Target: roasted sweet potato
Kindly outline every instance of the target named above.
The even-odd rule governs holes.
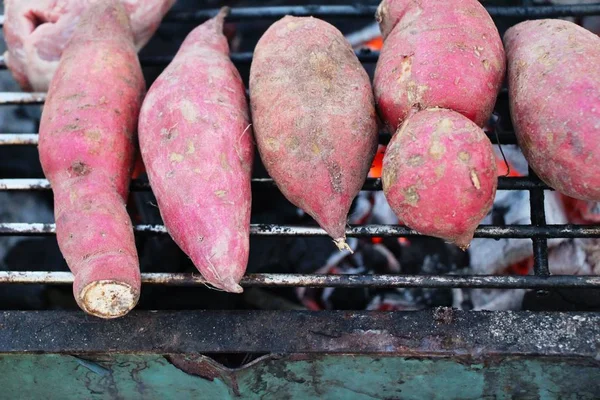
[[[498,31],[486,10],[477,0],[432,0],[424,1],[402,0],[382,0],[376,15],[385,38],[374,76],[374,92],[380,115],[391,132],[395,132],[411,111],[435,107],[447,108],[463,114],[481,127],[486,123],[492,112],[505,72],[505,55]]]
[[[520,23],[507,31],[505,38],[508,61],[509,96],[512,120],[520,147],[530,165],[540,178],[550,186],[567,195],[581,200],[600,201],[600,175],[597,170],[600,163],[600,37],[570,22],[558,20],[538,20]]]
[[[227,9],[222,9],[218,16],[196,28],[188,35],[174,59],[150,88],[143,104],[139,124],[140,147],[151,185],[166,227],[175,241],[190,258],[209,283],[217,288],[231,292],[242,292],[242,287],[238,284],[246,269],[249,249],[249,234],[251,203],[251,173],[254,147],[244,86],[238,72],[229,57],[229,46],[223,32],[223,24]]]
[[[253,123],[259,152],[267,170],[287,199],[311,215],[334,240],[339,248],[345,248],[345,230],[347,215],[353,199],[358,193],[366,177],[377,147],[377,124],[371,87],[368,76],[343,35],[333,26],[319,19],[286,16],[272,25],[261,38],[256,47],[250,73],[250,98]]]
[[[120,3],[113,0],[95,3],[83,16],[65,50],[50,86],[40,125],[39,151],[42,167],[53,188],[57,238],[60,248],[75,278],[73,288],[76,300],[81,308],[92,315],[107,318],[122,316],[136,305],[140,290],[140,271],[131,222],[125,206],[133,163],[136,124],[145,86],[134,43],[128,17]]]

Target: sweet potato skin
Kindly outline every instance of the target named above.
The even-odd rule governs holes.
[[[583,200],[600,201],[600,175],[598,171],[600,158],[600,38],[573,23],[559,20],[539,20],[520,23],[508,30],[504,37],[507,51],[509,95],[511,116],[520,147],[531,167],[545,183],[568,196]]]
[[[54,197],[57,238],[62,253],[75,277],[73,288],[76,300],[82,309],[97,316],[109,318],[125,314],[137,301],[140,289],[140,276],[138,259],[131,222],[125,207],[133,161],[136,122],[145,86],[127,16],[119,2],[109,1],[93,5],[83,17],[64,53],[57,71],[51,83],[41,119],[39,150],[42,167],[52,186]],[[86,297],[89,289],[97,282],[115,283],[129,290],[124,299],[118,296],[105,300],[110,303],[100,310],[93,307],[94,300]]]
[[[385,38],[374,76],[374,92],[380,115],[391,132],[395,132],[411,111],[434,107],[451,109],[462,114],[481,127],[486,123],[492,112],[505,72],[505,55],[499,34],[489,14],[477,0],[431,0],[418,2],[410,0],[383,0],[378,9],[377,18]]]
[[[230,292],[241,292],[243,288],[238,284],[246,269],[248,257],[251,202],[251,173],[254,148],[245,89],[238,72],[229,57],[228,43],[222,32],[224,9],[219,16],[198,27],[189,34],[175,58],[150,88],[142,107],[139,125],[140,147],[151,185],[166,227],[175,241],[190,258],[211,285]]]
[[[389,204],[401,221],[411,228],[423,234],[443,238],[464,249],[468,247],[476,227],[491,209],[497,185],[497,174],[495,157],[489,140],[481,129],[465,117],[451,110],[439,109],[429,109],[416,113],[408,118],[391,140],[384,157],[382,175],[383,189]]]
[[[334,26],[315,18],[299,18],[286,16],[272,25],[261,38],[256,47],[250,74],[250,97],[253,122],[259,152],[268,172],[286,198],[312,216],[340,247],[344,246],[346,220],[351,203],[359,191],[366,177],[377,147],[377,124],[372,92],[368,76],[344,37]]]

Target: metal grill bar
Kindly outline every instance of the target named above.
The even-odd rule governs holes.
[[[10,105],[31,104],[36,105],[44,103],[46,98],[46,93],[42,92],[33,93],[21,92],[0,92],[0,105]],[[507,94],[507,88],[502,88],[499,93],[499,97]],[[165,66],[168,64],[168,60],[166,58],[172,59],[172,57],[164,57],[165,59],[163,64],[162,60],[160,65]],[[501,137],[506,135],[502,134]],[[3,67],[0,65],[0,69]]]
[[[10,133],[4,134],[0,133],[0,146],[5,145],[38,145],[38,134],[26,134]],[[503,144],[501,145],[517,144],[516,136],[511,132],[499,134],[498,136],[492,133],[487,134],[488,137],[493,144]],[[384,133],[380,133],[379,138],[379,142],[382,144],[387,144],[391,139],[391,135]]]
[[[52,189],[47,179],[0,179],[0,191],[28,191],[47,190]],[[500,177],[498,180],[498,186],[499,190],[518,190],[541,189],[549,189],[544,183],[524,177]],[[277,187],[273,180],[269,178],[257,178],[252,180],[252,185],[253,189],[269,189]],[[382,184],[381,179],[368,178],[361,189],[369,191],[382,190]],[[130,189],[133,191],[142,191],[151,189],[148,182],[137,180],[132,181]]]
[[[140,56],[140,62],[142,66],[161,67],[167,66],[173,59],[174,55],[170,55],[166,56]],[[362,49],[355,52],[359,60],[364,63],[376,63],[379,57],[379,52],[366,49]],[[253,54],[252,52],[239,52],[237,53],[231,53],[230,57],[233,62],[237,64],[250,64],[252,60]],[[0,55],[0,70],[7,68],[4,57]]]
[[[518,238],[522,239],[541,238],[600,238],[600,225],[548,225],[541,227],[530,225],[512,225],[508,226],[480,225],[475,232],[475,237],[482,238]],[[268,224],[250,224],[250,234],[258,236],[296,237],[328,236],[323,229],[317,227]],[[372,225],[352,226],[346,229],[346,235],[350,237],[386,237],[409,236],[422,236],[417,232],[404,226],[394,225]],[[0,236],[28,236],[55,235],[55,224],[33,223],[0,223]],[[138,233],[153,234],[167,234],[166,228],[162,225],[134,225],[134,231]]]
[[[376,11],[377,6],[358,5],[300,6],[260,7],[233,8],[228,18],[229,21],[235,21],[265,19],[277,19],[286,15],[323,17],[332,18],[373,18]],[[485,7],[492,17],[543,18],[573,16],[582,16],[600,14],[600,3],[596,4],[574,5],[561,5],[522,7],[515,6],[511,7],[491,6]],[[201,10],[190,12],[169,13],[164,20],[168,21],[199,22],[211,18],[217,14],[218,10]]]
[[[0,133],[0,146],[5,145],[38,145],[39,135],[37,134],[8,133],[4,134]]]
[[[600,288],[600,276],[554,276],[546,278],[537,276],[493,276],[489,275],[473,276],[449,275],[327,275],[302,274],[250,274],[243,277],[241,285],[245,287],[348,287],[369,287],[373,288],[388,287],[409,287],[450,288],[454,287],[469,288],[565,288],[582,286]],[[69,272],[42,272],[34,271],[14,272],[0,271],[0,284],[73,284],[73,275]],[[178,286],[198,286],[207,284],[206,280],[198,274],[184,273],[142,273],[142,280],[143,284]]]
[[[534,266],[534,273],[539,276],[550,276],[548,261],[548,246],[546,238],[532,237],[533,246]],[[534,189],[530,191],[530,198],[531,224],[537,227],[542,227],[546,225],[544,194],[542,190]],[[534,180],[539,180],[533,171],[534,170],[529,169],[529,176]]]
[[[15,92],[0,92],[0,105],[8,105],[31,104],[43,104],[46,98],[46,93],[37,93]]]
[[[280,6],[246,7],[232,8],[228,17],[228,21],[237,21],[267,19],[278,19],[286,15],[323,17],[332,18],[374,18],[377,6],[355,4],[353,5],[316,5],[294,6]],[[574,16],[584,16],[600,14],[600,3],[595,4],[563,5],[533,6],[512,6],[508,7],[496,6],[485,7],[492,17],[512,17],[528,19]],[[182,22],[197,23],[213,17],[217,14],[218,9],[207,9],[194,11],[176,12],[171,12],[166,15],[165,22]],[[4,25],[4,16],[0,14],[0,25]]]

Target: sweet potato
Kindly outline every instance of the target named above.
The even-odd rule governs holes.
[[[538,20],[520,23],[507,31],[504,38],[508,57],[508,78],[511,115],[519,144],[529,164],[540,178],[551,187],[567,195],[581,200],[600,201],[600,175],[598,169],[600,158],[600,38],[571,22],[557,20]]]
[[[358,194],[366,177],[377,146],[377,124],[373,98],[369,78],[343,35],[333,26],[319,19],[286,16],[272,25],[261,38],[256,47],[250,73],[250,97],[252,116],[259,152],[267,170],[287,199],[311,215],[334,240],[339,248],[345,248],[345,230],[347,215],[353,199]]]
[[[83,16],[65,50],[50,86],[40,125],[39,151],[42,167],[53,188],[57,239],[62,253],[74,275],[74,292],[76,301],[82,309],[93,315],[105,318],[121,317],[136,305],[140,290],[140,278],[139,265],[131,222],[125,207],[134,155],[135,130],[145,85],[138,59],[128,18],[120,3],[113,1],[95,3]]]
[[[140,147],[152,189],[156,197],[161,215],[169,232],[175,241],[190,258],[209,283],[222,290],[239,293],[243,288],[238,284],[246,269],[248,257],[251,202],[251,173],[253,157],[253,141],[244,86],[238,72],[229,57],[229,47],[223,32],[223,24],[227,9],[222,9],[218,16],[196,28],[188,35],[174,59],[149,89],[141,110],[139,125]]]
[[[7,66],[21,87],[29,91],[46,91],[58,65],[61,55],[81,16],[90,5],[99,0],[4,0],[4,18],[3,31],[7,47],[4,57]],[[134,37],[134,42],[138,51],[146,44],[158,27],[162,18],[171,7],[176,0],[121,0],[130,21]]]
[[[441,107],[459,112],[480,126],[484,125],[491,115],[505,72],[505,55],[499,33],[488,13],[477,0],[431,0],[425,1],[403,0],[383,0],[378,9],[376,17],[385,38],[374,76],[374,92],[380,115],[391,132],[395,132],[411,110],[420,110],[431,107]]]
[[[495,157],[490,141],[479,127],[462,115],[450,110],[431,108],[409,116],[391,140],[384,157],[382,175],[384,193],[391,207],[401,221],[411,228],[423,234],[438,237],[454,243],[463,249],[467,248],[479,223],[491,209],[497,185],[497,174]]]

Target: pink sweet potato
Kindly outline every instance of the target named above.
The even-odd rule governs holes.
[[[600,163],[600,37],[570,22],[558,20],[539,20],[520,23],[507,31],[505,38],[508,61],[509,96],[512,120],[520,146],[529,164],[541,179],[550,186],[567,195],[581,200],[600,201],[600,175],[597,170]]]
[[[477,226],[490,210],[492,206],[497,184],[496,162],[490,141],[479,127],[462,115],[450,110],[433,108],[415,113],[407,119],[392,139],[385,153],[382,172],[383,188],[387,200],[399,219],[409,227],[423,234],[438,237],[453,243],[466,250]]]
[[[319,19],[286,16],[272,25],[261,38],[256,47],[250,74],[250,98],[253,122],[259,152],[267,170],[287,199],[311,215],[334,240],[339,248],[345,248],[345,229],[348,211],[354,198],[359,192],[366,177],[377,146],[377,124],[373,98],[369,78],[343,35],[333,26]]]
[[[142,107],[139,124],[140,147],[151,185],[166,227],[175,241],[190,258],[209,283],[222,290],[239,293],[243,290],[239,283],[246,269],[248,257],[251,202],[251,173],[253,157],[253,141],[244,86],[238,72],[230,59],[227,40],[222,31],[227,9],[222,9],[218,16],[196,28],[188,35],[174,59],[150,88]]]
[[[505,72],[505,57],[501,39],[495,25],[484,7],[476,0],[431,0],[425,1],[403,0],[382,0],[376,15],[385,38],[374,76],[374,92],[380,115],[392,133],[394,133],[411,111],[435,107],[447,108],[460,113],[481,126],[486,123],[492,112]]]
[[[145,87],[128,18],[119,2],[112,1],[95,3],[83,16],[64,52],[49,89],[41,120],[39,150],[43,169],[52,186],[54,197],[57,241],[69,267],[74,274],[74,293],[77,302],[82,309],[93,315],[105,318],[121,317],[136,305],[140,290],[140,273],[132,226],[125,206],[133,163],[136,122]]]

